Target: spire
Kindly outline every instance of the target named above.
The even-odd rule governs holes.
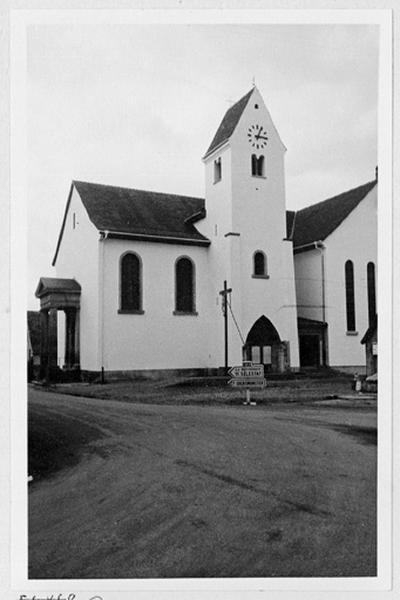
[[[204,157],[205,158],[214,150],[221,145],[231,137],[248,102],[256,87],[253,87],[250,91],[237,102],[227,110],[215,135]]]

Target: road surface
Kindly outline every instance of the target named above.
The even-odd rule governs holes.
[[[375,576],[376,569],[376,410],[286,406],[260,407],[143,405],[83,398],[30,390],[29,408],[31,444],[39,444],[43,464],[37,467],[29,492],[29,578],[84,578],[360,576]]]

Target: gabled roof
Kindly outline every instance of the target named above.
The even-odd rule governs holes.
[[[237,102],[227,110],[217,131],[204,157],[204,158],[214,150],[230,138],[234,131],[244,110],[245,109],[250,98],[253,93],[255,88],[253,87],[250,91]]]
[[[180,238],[188,238],[194,240],[209,241],[198,232],[190,221],[190,217],[204,209],[205,202],[203,198],[193,197],[96,184],[78,181],[73,181],[74,185],[78,192],[92,222],[99,231],[107,230],[119,232],[166,236]]]
[[[53,262],[53,266],[56,261],[64,229],[73,187],[77,190],[90,220],[99,231],[111,232],[110,237],[126,237],[150,241],[176,243],[204,246],[208,246],[211,242],[197,231],[193,223],[205,217],[205,200],[202,198],[163,193],[78,181],[73,181],[69,196]]]
[[[41,277],[38,284],[35,294],[35,296],[39,298],[45,294],[54,292],[59,293],[75,293],[77,294],[81,292],[81,286],[75,279],[59,278]]]
[[[374,187],[378,182],[375,180],[308,207],[296,212],[295,219],[293,240],[294,244],[294,248],[307,245],[317,241],[326,239],[358,205]]]

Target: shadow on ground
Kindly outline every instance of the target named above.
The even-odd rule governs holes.
[[[351,436],[361,443],[368,445],[370,444],[377,445],[377,428],[371,427],[366,427],[347,425],[336,425],[330,427],[339,433],[343,433]]]
[[[79,463],[82,455],[87,448],[87,444],[103,436],[99,429],[80,422],[78,427],[75,419],[63,415],[59,422],[50,415],[36,411],[29,410],[28,415],[28,472],[33,478],[33,482],[49,477],[64,468],[73,466]]]

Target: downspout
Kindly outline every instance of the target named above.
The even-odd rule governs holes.
[[[324,324],[322,331],[322,366],[327,366],[326,337],[326,295],[325,272],[325,255],[324,253],[325,247],[322,241],[320,240],[314,243],[315,248],[320,250],[321,264],[321,288],[322,300],[322,320]]]
[[[99,272],[99,287],[100,291],[99,298],[99,314],[101,321],[99,330],[100,338],[100,351],[101,373],[101,384],[105,384],[104,373],[104,254],[105,252],[104,243],[101,246]],[[100,235],[99,242],[104,242],[108,237],[109,231],[107,230],[105,231],[99,231]]]

